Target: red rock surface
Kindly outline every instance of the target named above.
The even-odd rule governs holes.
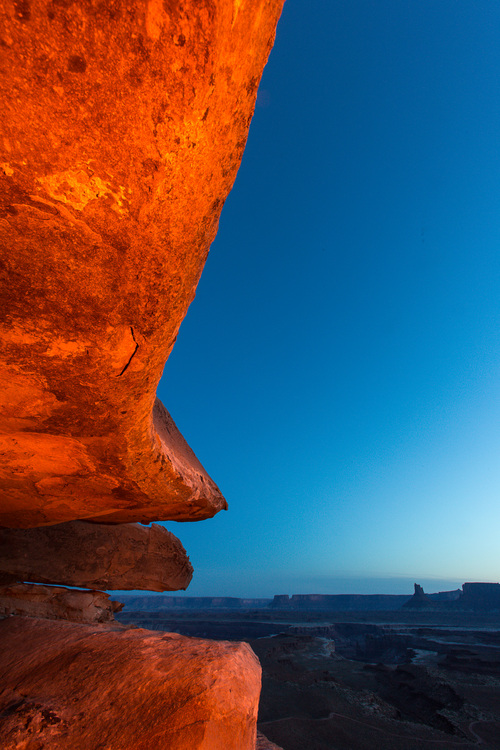
[[[58,583],[76,587],[127,590],[141,589],[158,591],[186,589],[191,581],[193,570],[182,544],[171,532],[156,524],[146,527],[136,524],[106,525],[75,521],[53,526],[30,529],[0,529],[0,570],[12,580],[46,583]]]
[[[226,505],[223,497],[181,437],[164,408],[155,399],[156,388],[181,323],[194,294],[225,199],[233,183],[243,152],[261,74],[271,47],[283,0],[123,0],[72,2],[26,0],[0,5],[0,94],[2,101],[0,144],[0,234],[2,284],[0,302],[0,456],[2,460],[0,526],[29,527],[85,518],[117,521],[196,520],[212,516]]]
[[[0,587],[0,616],[16,615],[39,618],[56,619],[62,619],[82,623],[101,623],[114,621],[114,613],[121,610],[123,605],[115,601],[111,601],[109,595],[100,591],[85,591],[69,589],[63,587],[49,586],[22,583]]]
[[[262,70],[270,50],[283,0],[21,0],[0,5],[0,396],[0,527],[26,529],[84,519],[107,523],[165,520],[192,521],[210,517],[227,506],[222,494],[200,464],[155,394],[158,382],[196,288],[226,198],[236,176],[246,140]],[[254,750],[261,667],[247,644],[215,643],[136,630],[123,631],[11,616],[0,623],[0,731],[4,750],[103,750]],[[112,559],[109,571],[121,576],[122,566]],[[81,550],[75,547],[76,568]]]
[[[173,750],[255,750],[257,707],[260,688],[260,665],[248,644],[207,641],[141,630],[118,631],[110,628],[22,618],[9,618],[0,622],[0,639],[3,646],[0,656],[0,728],[3,750],[46,748],[52,750],[150,750],[155,747]]]
[[[277,745],[266,738],[261,732],[257,732],[256,750],[284,750]]]

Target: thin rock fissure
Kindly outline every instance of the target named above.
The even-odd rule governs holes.
[[[130,328],[132,337],[135,343],[135,347],[129,359],[117,377],[121,377],[125,372],[129,366],[139,347],[139,345],[135,338],[135,337],[132,325]]]

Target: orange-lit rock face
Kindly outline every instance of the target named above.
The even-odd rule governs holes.
[[[114,613],[121,610],[123,605],[116,601],[111,601],[109,595],[101,591],[69,589],[57,586],[50,586],[22,583],[17,583],[0,587],[0,619],[11,615],[35,618],[60,619],[82,623],[101,623],[114,622]],[[23,621],[15,618],[13,627],[22,626]],[[21,650],[16,656],[20,662],[26,657]]]
[[[141,630],[114,631],[99,627],[25,618],[10,618],[0,622],[0,638],[4,647],[0,654],[0,722],[3,750],[33,747],[55,750],[90,750],[104,747],[108,750],[151,750],[156,747],[171,750],[255,750],[257,709],[260,686],[260,666],[248,644],[207,641]],[[21,650],[24,656],[21,661],[17,655]]]
[[[134,524],[107,525],[74,521],[52,526],[27,529],[0,529],[0,582],[25,581],[45,583],[57,583],[93,589],[122,590],[143,589],[157,591],[186,589],[192,578],[193,570],[188,557],[180,541],[162,526],[154,524],[150,527]]]
[[[161,404],[152,417],[157,383],[195,289],[226,198],[241,160],[261,73],[271,47],[283,0],[131,0],[68,2],[25,0],[0,6],[1,101],[0,172],[0,235],[2,270],[0,379],[1,525],[29,527],[80,518],[99,518],[116,522],[163,519],[194,520],[209,517],[225,506],[224,499],[182,440]]]

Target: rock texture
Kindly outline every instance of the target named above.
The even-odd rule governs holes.
[[[101,545],[98,530],[69,522],[86,520],[110,525],[159,520],[197,521],[227,508],[224,498],[184,440],[155,391],[196,287],[225,201],[239,167],[261,77],[284,0],[17,0],[0,5],[0,525],[7,530],[45,528],[25,537],[5,531],[3,585],[20,578],[125,588],[177,589],[186,587],[192,571],[180,544],[161,532],[110,526]],[[12,617],[0,621],[0,728],[4,750],[69,749],[255,750],[260,665],[246,644],[218,644],[135,631],[113,632],[47,620]],[[74,598],[101,601],[98,594],[9,585],[4,591],[4,612],[34,612],[56,617],[60,606],[71,613]]]
[[[10,618],[0,622],[0,639],[3,645],[0,657],[0,728],[4,750],[33,747],[55,750],[150,750],[155,747],[177,750],[255,750],[257,705],[260,688],[260,664],[248,645],[187,638],[173,634],[160,635],[140,630],[117,631],[96,627],[23,618]],[[21,649],[25,655],[22,660],[18,656]]]
[[[260,732],[258,732],[257,735],[256,750],[281,750],[283,749],[273,743],[269,740]]]
[[[158,591],[186,589],[191,580],[193,570],[183,546],[177,538],[163,527],[154,524],[149,528],[135,524],[106,525],[75,521],[54,526],[29,529],[0,529],[0,569],[14,580],[47,583],[58,583],[78,587],[129,590],[144,589]]]
[[[0,617],[4,616],[15,615],[39,618],[60,619],[83,623],[100,623],[113,621],[115,612],[120,611],[123,605],[115,601],[111,601],[108,594],[98,591],[84,591],[67,589],[62,587],[46,586],[22,583],[9,586],[0,587]]]
[[[283,0],[124,0],[72,2],[25,0],[0,5],[0,96],[2,100],[0,150],[0,233],[2,285],[0,311],[0,444],[2,496],[0,526],[31,527],[87,518],[117,522],[204,519],[226,506],[223,497],[186,444],[164,407],[155,399],[156,388],[181,323],[194,294],[225,199],[233,183],[242,156],[262,70],[270,50]]]

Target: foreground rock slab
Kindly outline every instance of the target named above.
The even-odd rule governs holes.
[[[74,521],[51,526],[31,529],[0,529],[0,583],[3,575],[12,580],[65,585],[96,589],[171,591],[187,588],[192,578],[193,569],[182,544],[173,534],[161,526],[154,524],[150,527],[133,524],[105,525]]]
[[[223,496],[184,441],[164,407],[155,398],[158,382],[198,283],[225,200],[233,184],[244,149],[262,72],[271,48],[283,0],[121,0],[117,2],[63,2],[34,0],[0,4],[0,48],[2,56],[0,146],[0,445],[2,496],[0,526],[29,527],[86,518],[126,522],[164,520],[202,520],[227,507]],[[203,362],[192,361],[203,377]]]
[[[260,666],[249,644],[207,641],[141,630],[118,631],[111,628],[11,617],[0,622],[0,728],[3,750],[33,747],[55,750],[150,750],[154,748],[177,750],[255,750],[257,712],[260,689]]]
[[[123,605],[116,601],[111,601],[109,595],[100,591],[83,591],[52,586],[21,583],[8,586],[0,587],[0,617],[5,617],[11,615],[50,619],[59,619],[82,623],[101,623],[114,621],[114,614],[122,609]]]

